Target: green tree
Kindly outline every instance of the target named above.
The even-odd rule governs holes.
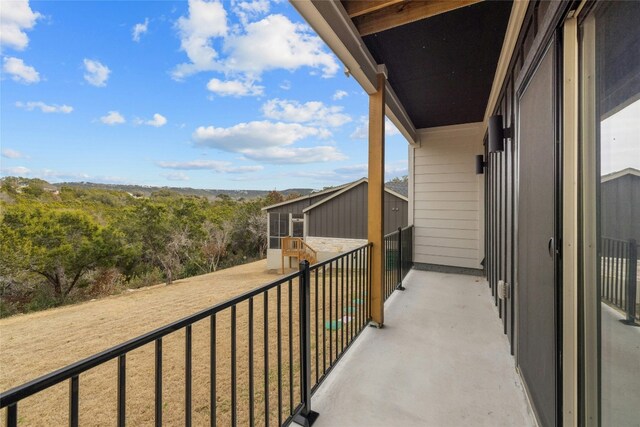
[[[4,263],[3,272],[16,276],[25,273],[38,275],[47,280],[43,281],[50,286],[58,302],[62,303],[77,286],[86,274],[94,268],[113,265],[119,253],[120,245],[118,235],[112,229],[100,226],[86,213],[75,210],[55,210],[44,207],[20,207],[7,208],[0,223],[0,256]]]

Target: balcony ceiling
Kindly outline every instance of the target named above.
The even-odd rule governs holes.
[[[512,6],[512,1],[483,1],[471,0],[449,1],[417,1],[395,0],[365,1],[346,0],[341,2],[362,37],[366,46],[377,63],[387,66],[389,81],[416,129],[483,121],[484,115]]]

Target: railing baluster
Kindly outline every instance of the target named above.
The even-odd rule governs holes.
[[[294,395],[293,390],[294,386],[293,385],[293,323],[292,308],[293,304],[292,297],[292,288],[293,284],[291,278],[288,283],[288,339],[289,349],[288,353],[289,359],[289,414],[293,414],[294,407],[293,396]]]
[[[18,422],[17,413],[17,403],[13,403],[15,404],[12,404],[7,407],[6,418],[6,426],[9,427],[17,427]]]
[[[616,276],[617,288],[617,301],[619,307],[623,307],[622,300],[622,282],[623,272],[622,268],[623,248],[623,242],[617,242],[617,248],[618,246],[617,255],[617,272]]]
[[[626,322],[628,324],[634,324],[637,316],[636,308],[637,290],[637,268],[638,254],[637,243],[635,239],[630,239],[628,243],[627,262],[627,298],[626,311],[627,315]]]
[[[355,306],[353,302],[354,296],[355,295],[354,291],[355,287],[354,278],[354,260],[353,255],[350,255],[348,259],[350,267],[349,269],[350,283],[349,290],[350,288],[350,293],[347,300],[347,304],[350,318],[351,318],[350,323],[350,341],[353,340],[355,328],[357,324],[356,317],[357,316]]]
[[[231,306],[231,423],[233,427],[237,426],[237,378],[236,355],[236,305]]]
[[[612,287],[611,300],[615,306],[617,293],[616,284],[616,272],[617,266],[616,241],[611,241],[612,249],[612,253],[611,276],[611,285]]]
[[[311,410],[311,375],[310,324],[310,274],[308,261],[302,261],[298,270],[302,273],[299,279],[299,295],[300,345],[300,386],[302,407],[299,413],[294,419],[299,425],[308,426],[312,425],[318,415]]]
[[[187,325],[185,331],[185,426],[190,427],[192,420],[192,325]]]
[[[79,422],[79,377],[77,375],[70,378],[70,392],[69,415],[69,427],[77,427]]]
[[[254,417],[254,379],[253,366],[254,362],[253,355],[253,298],[250,297],[248,307],[249,312],[248,315],[248,345],[249,383],[249,422],[250,426],[253,426],[255,422]]]
[[[269,427],[269,361],[268,354],[269,356],[268,333],[268,290],[264,294],[263,308],[264,322],[263,326],[264,344],[264,405],[265,409],[264,413],[265,419],[265,427]]]
[[[349,342],[347,345],[350,343],[353,336],[354,317],[352,309],[353,307],[353,261],[350,254],[347,258],[347,315],[350,319],[348,324],[349,328],[348,338]]]
[[[210,402],[210,423],[211,427],[216,427],[216,416],[217,398],[216,394],[217,390],[216,378],[217,364],[216,356],[217,338],[216,315],[214,314],[210,316],[210,394],[209,398]]]
[[[318,301],[318,284],[319,272],[317,268],[315,270],[315,292],[314,296],[315,300],[314,313],[315,311],[315,383],[318,383],[319,375],[319,369],[320,365],[319,360],[319,341],[318,320],[319,316]]]
[[[328,326],[329,328],[329,368],[333,365],[333,319],[333,272],[333,262],[329,262],[329,322]],[[336,322],[336,328],[337,326],[337,320]],[[325,327],[327,326],[325,323]]]
[[[281,426],[282,424],[282,332],[281,319],[282,315],[281,302],[281,285],[278,285],[277,290],[277,315],[276,319],[277,327],[277,365],[278,387],[277,391],[278,411],[278,425]]]
[[[608,262],[607,271],[607,294],[608,300],[612,302],[614,293],[613,282],[613,242],[609,240],[607,242],[608,249],[607,247]]]
[[[118,420],[117,423],[118,427],[124,427],[126,423],[126,355],[124,354],[118,357],[118,368],[117,381],[118,385],[117,400],[117,416]]]
[[[155,423],[156,427],[162,426],[162,357],[162,339],[160,338],[155,341]]]
[[[363,281],[362,270],[362,254],[363,252],[361,248],[357,254],[357,277],[358,277],[357,281],[356,298],[358,301],[357,305],[358,319],[358,329],[361,329],[363,324],[362,307],[363,296],[362,295],[362,285]]]
[[[325,374],[327,369],[326,358],[326,269],[324,264],[322,267],[322,298],[323,302],[322,307],[322,323],[323,353],[323,375]]]
[[[341,264],[341,281],[340,304],[341,304],[340,311],[340,315],[343,320],[342,324],[341,333],[341,352],[345,351],[344,350],[345,344],[345,329],[348,325],[348,323],[345,323],[344,306],[344,302],[345,282],[344,284],[345,274],[344,257],[340,258]]]
[[[336,322],[335,335],[335,344],[334,342],[335,353],[332,357],[334,365],[336,361],[339,353],[339,341],[341,330],[343,326],[340,316],[340,311],[339,301],[340,303],[339,288],[340,277],[339,268],[339,260],[335,260],[335,304]],[[338,330],[338,321],[340,321],[340,330]]]

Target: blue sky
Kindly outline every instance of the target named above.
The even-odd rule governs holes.
[[[82,181],[204,188],[252,189],[320,188],[365,176],[367,159],[366,124],[368,98],[354,79],[345,77],[342,65],[288,2],[252,1],[43,1],[2,1],[0,41],[2,62],[0,134],[1,174],[43,178],[51,182]],[[387,133],[387,178],[407,174],[407,142],[389,122]]]

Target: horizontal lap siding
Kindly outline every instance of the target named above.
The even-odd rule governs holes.
[[[480,269],[482,256],[480,233],[482,232],[481,175],[475,175],[475,155],[483,152],[481,128],[477,126],[466,126],[453,127],[432,132],[428,131],[423,134],[421,146],[415,148],[412,173],[414,194],[413,213],[415,232],[414,262]]]

